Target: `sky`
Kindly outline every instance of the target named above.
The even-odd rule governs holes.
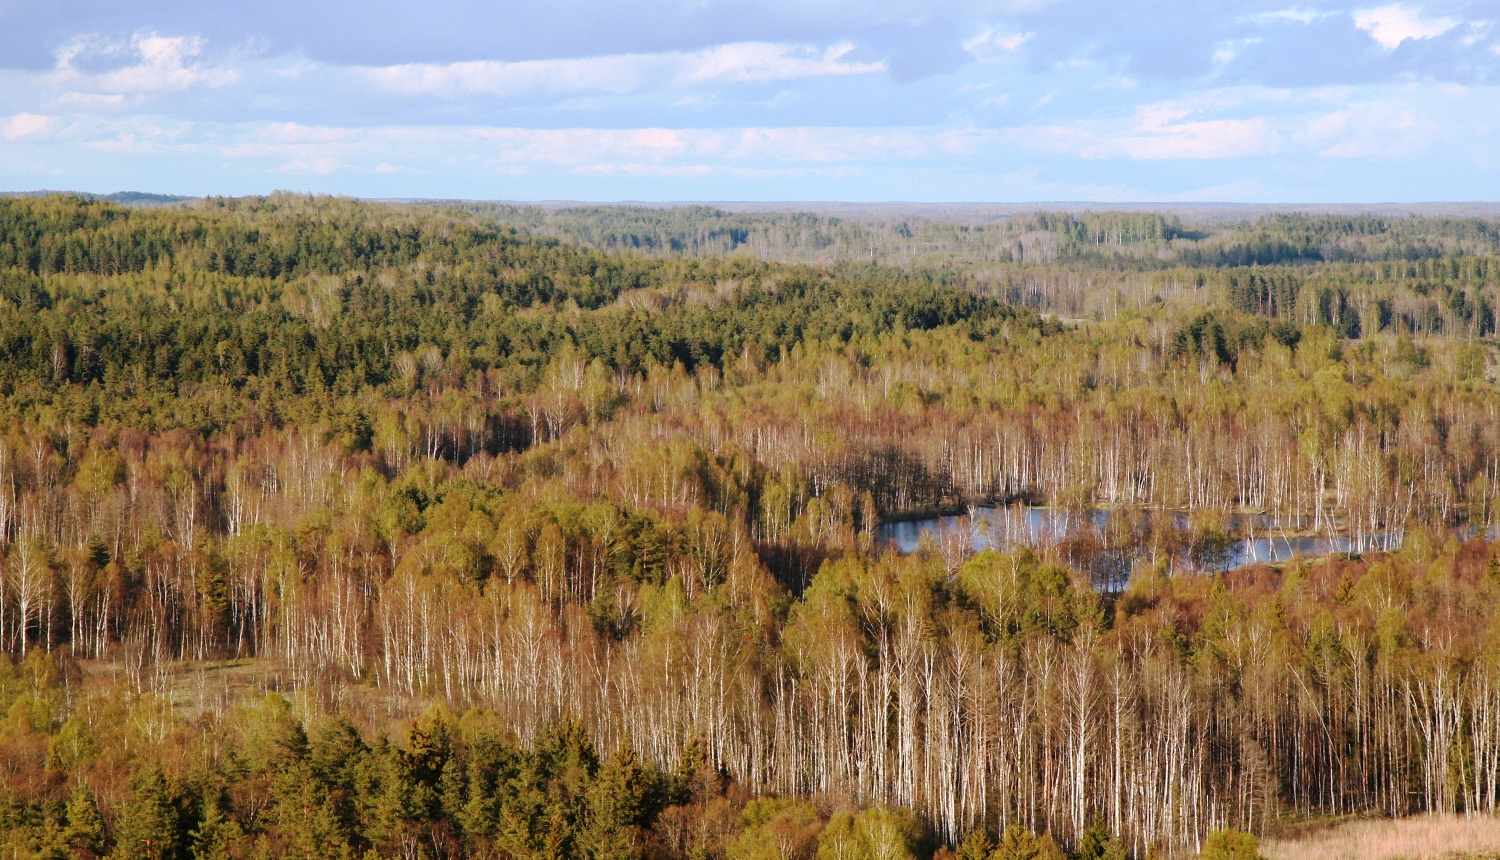
[[[500,0],[0,0],[0,190],[50,189],[240,195],[285,190],[369,197],[619,201],[1230,201],[1272,203],[1500,200],[1500,0],[1287,3],[1282,0],[767,0],[761,4],[712,0]]]

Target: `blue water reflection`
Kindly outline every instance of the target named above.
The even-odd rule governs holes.
[[[1110,511],[1100,509],[1081,514],[1036,507],[1028,508],[973,508],[970,516],[946,516],[882,524],[877,533],[877,541],[906,553],[916,550],[924,534],[930,534],[936,542],[966,541],[975,551],[995,547],[1029,546],[1036,547],[1062,542],[1087,533],[1102,537],[1108,532]],[[1229,519],[1228,526],[1239,537],[1217,551],[1195,558],[1196,566],[1210,570],[1228,570],[1256,563],[1276,563],[1296,558],[1399,549],[1401,535],[1379,533],[1356,537],[1344,535],[1294,535],[1307,529],[1308,522],[1277,523],[1263,515],[1237,515]],[[1117,549],[1102,550],[1099,562],[1109,568],[1112,575],[1146,553],[1143,548],[1135,558]],[[1185,529],[1189,523],[1185,514],[1171,512],[1154,514],[1171,517],[1175,528]],[[1152,513],[1140,512],[1137,527],[1149,527]]]

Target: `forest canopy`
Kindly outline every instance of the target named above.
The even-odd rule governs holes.
[[[1500,522],[1496,224],[1480,219],[1300,216],[1197,225],[1157,213],[1030,213],[983,224],[720,210],[407,205],[276,195],[127,205],[75,196],[0,198],[0,846],[14,857],[550,857],[880,860],[953,853],[968,860],[1185,855],[1321,815],[1494,812],[1500,790]],[[1303,539],[1344,540],[1338,555],[1222,570],[1232,543]],[[882,536],[890,521],[937,512],[974,515],[904,555]],[[1027,529],[1037,505],[1059,529]]]

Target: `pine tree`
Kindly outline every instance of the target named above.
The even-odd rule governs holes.
[[[1039,860],[1041,850],[1037,835],[1019,823],[1012,823],[1005,831],[999,843],[991,855],[991,860]]]
[[[116,835],[113,856],[119,860],[182,860],[186,857],[189,828],[185,826],[187,816],[184,809],[188,799],[158,767],[150,766],[132,777],[130,797],[122,807],[115,824]]]
[[[1101,818],[1095,817],[1083,834],[1076,856],[1078,860],[1125,860],[1126,855],[1124,847],[1120,840],[1109,831]]]
[[[210,791],[205,797],[199,822],[191,837],[191,855],[194,860],[232,860],[243,855],[246,839],[242,827],[227,811],[222,792]]]
[[[990,860],[996,847],[986,828],[981,825],[972,829],[958,847],[956,855],[960,860]]]
[[[601,860],[636,860],[640,855],[639,827],[647,824],[651,813],[650,803],[654,788],[650,773],[629,747],[622,747],[610,756],[600,768],[587,791],[584,824],[579,833],[579,846],[586,855]]]
[[[63,838],[72,856],[86,860],[104,855],[107,847],[105,824],[92,794],[83,784],[75,783],[71,789],[65,812],[67,823],[63,832]]]

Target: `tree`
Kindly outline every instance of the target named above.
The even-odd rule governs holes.
[[[1037,835],[1019,823],[1013,823],[1005,830],[1000,842],[993,850],[990,860],[1040,860],[1042,853]]]
[[[120,810],[115,825],[115,847],[112,856],[121,860],[184,860],[187,856],[189,830],[187,808],[190,798],[156,766],[148,766],[131,778],[129,797]]]
[[[743,828],[729,847],[729,856],[734,860],[811,860],[818,848],[818,838],[823,826],[823,821],[816,808],[807,803],[788,799],[770,798],[758,798],[750,801],[741,812]]]
[[[996,850],[996,846],[985,827],[980,826],[972,829],[958,847],[956,855],[960,860],[991,860],[992,854]],[[1031,860],[1027,857],[1018,860]]]
[[[1212,831],[1205,841],[1200,856],[1200,860],[1262,860],[1259,850],[1258,841],[1254,835],[1231,829]]]
[[[67,823],[63,832],[63,837],[71,856],[80,860],[89,860],[105,855],[107,847],[105,824],[92,794],[84,785],[76,783],[71,788],[65,812]]]
[[[621,748],[611,755],[600,768],[587,789],[584,819],[578,838],[579,847],[587,856],[601,860],[634,860],[640,856],[640,828],[648,824],[652,814],[651,797],[655,790],[651,775],[630,748]]]
[[[16,606],[18,613],[19,645],[22,656],[27,651],[34,622],[43,627],[42,609],[52,587],[52,560],[50,548],[41,534],[24,534],[18,541],[12,560],[12,579]],[[39,630],[38,633],[50,643],[50,631]]]
[[[191,836],[191,855],[194,860],[231,860],[245,855],[247,840],[243,828],[226,810],[222,792],[209,791],[204,799],[200,821]]]
[[[1096,817],[1091,822],[1081,838],[1076,857],[1080,860],[1125,860],[1126,854],[1122,842],[1109,831],[1101,818]]]

